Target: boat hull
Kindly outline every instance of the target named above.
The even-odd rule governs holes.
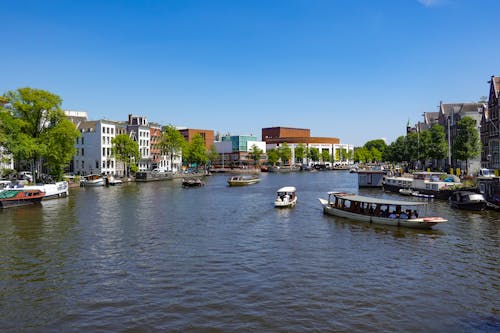
[[[297,201],[297,197],[296,196],[293,200],[289,201],[287,201],[275,200],[275,202],[274,204],[276,208],[284,208],[293,207],[296,205]]]
[[[411,218],[411,219],[394,218],[382,217],[370,215],[366,215],[344,210],[333,207],[328,204],[328,200],[322,199],[320,198],[324,213],[328,215],[341,217],[371,224],[386,225],[390,226],[411,228],[420,229],[431,229],[434,225],[447,221],[443,219],[435,217]]]

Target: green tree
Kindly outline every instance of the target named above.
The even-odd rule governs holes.
[[[295,162],[302,163],[303,163],[304,158],[307,156],[307,147],[302,143],[301,143],[297,145],[294,150],[295,156]]]
[[[292,153],[291,149],[285,141],[278,149],[279,155],[279,156],[283,164],[289,164],[290,161],[292,157]]]
[[[364,148],[365,148],[371,151],[373,147],[374,148],[377,149],[382,155],[387,147],[387,146],[386,142],[382,139],[378,139],[374,140],[371,140],[365,143]]]
[[[453,144],[453,148],[454,156],[459,160],[466,161],[466,174],[468,171],[468,160],[476,157],[480,155],[482,147],[480,140],[476,122],[473,118],[466,116],[457,122],[457,134]]]
[[[45,159],[45,163],[50,175],[55,179],[62,179],[64,174],[64,168],[73,157],[76,151],[74,144],[75,138],[80,136],[80,133],[74,124],[69,119],[65,118],[60,121],[49,131],[42,133],[41,138],[45,143],[45,148],[43,152],[43,155]]]
[[[277,149],[272,149],[267,152],[267,158],[268,162],[275,166],[279,159],[280,158],[279,153]]]
[[[369,150],[371,157],[371,161],[374,162],[381,162],[382,160],[382,152],[380,152],[377,148],[373,147]]]
[[[318,162],[320,160],[320,156],[319,149],[313,147],[309,149],[309,155],[308,157],[314,162]]]
[[[137,171],[137,167],[136,162],[140,157],[140,155],[138,143],[133,140],[126,134],[120,134],[112,139],[112,155],[118,160],[124,163],[127,176],[130,176],[130,171],[135,172]]]
[[[186,141],[180,132],[172,125],[167,125],[163,130],[159,139],[158,146],[163,156],[164,155],[170,155],[170,161],[171,171],[173,171],[173,159],[181,154],[183,149],[186,145]]]
[[[48,167],[50,172],[57,178],[62,177],[62,171],[72,158],[74,151],[73,147],[75,140],[80,134],[67,118],[61,108],[62,99],[58,96],[47,91],[26,87],[12,91],[8,91],[3,97],[4,110],[1,116],[1,132],[9,134],[0,139],[9,152],[13,154],[15,159],[19,161],[25,160],[29,161],[31,171],[38,177],[42,171],[42,164]]]
[[[324,163],[330,161],[330,155],[328,151],[326,150],[322,150],[321,154],[321,158]]]
[[[430,135],[426,151],[427,156],[432,159],[437,160],[442,160],[447,156],[448,152],[448,144],[446,139],[445,128],[438,124],[434,124],[428,131]]]
[[[209,160],[211,164],[215,164],[215,163],[218,159],[219,155],[217,151],[216,147],[213,143],[210,147],[209,151],[207,153],[208,160]]]
[[[197,168],[201,165],[205,165],[208,161],[207,150],[206,152],[205,142],[203,138],[200,134],[196,134],[192,139],[187,145],[186,153],[182,155],[187,164],[196,164]]]
[[[260,149],[256,144],[252,145],[249,151],[249,157],[253,160],[255,165],[258,165],[260,160],[261,155],[264,153],[262,149]]]

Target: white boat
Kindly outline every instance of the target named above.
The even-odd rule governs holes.
[[[69,192],[69,187],[67,181],[61,181],[56,183],[33,185],[25,185],[13,183],[12,182],[4,187],[5,190],[11,189],[30,190],[38,190],[44,193],[43,200],[44,200],[68,196]]]
[[[292,207],[296,205],[297,201],[296,188],[291,186],[286,186],[288,187],[283,187],[278,190],[277,192],[277,196],[274,203],[275,207]]]
[[[227,180],[229,186],[243,186],[247,185],[254,184],[260,181],[259,177],[253,176],[234,176],[230,178]]]
[[[102,176],[94,174],[92,174],[83,177],[80,182],[80,186],[104,186],[105,184],[105,180]]]
[[[123,181],[114,177],[115,176],[109,175],[106,178],[105,183],[106,181],[106,185],[111,186],[113,186],[122,185]]]
[[[424,229],[429,229],[433,226],[440,223],[448,221],[441,217],[437,217],[425,216],[425,212],[420,208],[425,207],[426,202],[403,201],[382,199],[339,192],[328,192],[328,200],[320,198],[321,203],[325,214],[347,218],[358,221],[377,224],[401,227]]]

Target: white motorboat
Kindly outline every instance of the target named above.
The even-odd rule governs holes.
[[[11,183],[5,186],[5,190],[11,189],[18,190],[16,189],[23,190],[34,190],[32,191],[38,190],[44,193],[43,200],[68,196],[69,192],[69,186],[67,181],[62,181],[58,182],[45,184],[29,185],[15,184],[17,183]]]
[[[92,174],[83,177],[80,182],[80,186],[86,186],[84,187],[91,186],[104,186],[105,184],[105,180],[102,176],[94,174]]]
[[[425,216],[425,211],[422,211],[421,207],[425,207],[426,202],[402,201],[381,199],[340,192],[328,192],[328,200],[320,198],[321,203],[325,214],[347,218],[358,221],[370,223],[401,227],[424,229],[429,229],[433,226],[440,223],[448,221],[441,217]]]
[[[296,188],[291,186],[286,186],[288,187],[283,187],[278,190],[277,192],[277,196],[274,203],[275,207],[279,207],[281,208],[288,207],[292,207],[296,205],[297,201]]]

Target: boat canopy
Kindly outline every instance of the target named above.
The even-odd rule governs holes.
[[[296,188],[291,186],[286,186],[288,187],[283,187],[278,190],[277,192],[295,192],[296,190]]]
[[[389,205],[412,206],[426,205],[426,202],[408,201],[391,200],[368,197],[354,194],[350,194],[337,192],[328,192],[329,195],[333,195],[338,198],[357,202],[361,202],[369,204]]]

